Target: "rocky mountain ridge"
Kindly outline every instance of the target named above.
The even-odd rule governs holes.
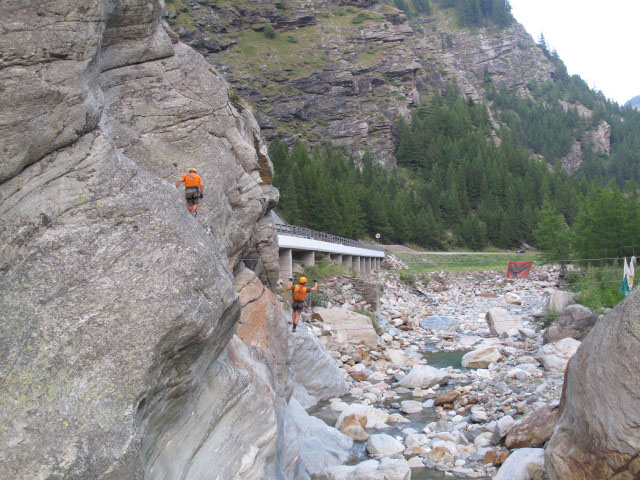
[[[625,103],[625,106],[632,106],[630,107],[637,109],[635,110],[640,110],[640,95],[637,96],[631,99]]]
[[[291,140],[301,138],[311,143],[318,143],[328,139],[337,145],[345,146],[359,158],[370,149],[375,159],[390,168],[394,165],[392,128],[399,117],[409,118],[410,110],[420,104],[420,96],[442,91],[448,83],[455,81],[463,94],[477,101],[485,101],[484,83],[490,79],[496,86],[526,91],[527,82],[552,80],[554,68],[521,25],[516,23],[504,30],[480,28],[473,31],[459,28],[450,11],[443,9],[428,17],[416,17],[410,22],[402,11],[381,2],[343,2],[342,6],[322,1],[290,4],[249,1],[230,2],[182,1],[167,3],[167,17],[182,39],[197,49],[224,74],[235,90],[253,109],[267,138],[278,136]],[[267,39],[262,31],[268,21],[278,30],[275,38]]]

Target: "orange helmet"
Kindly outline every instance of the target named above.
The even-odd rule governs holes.
[[[307,282],[307,281],[306,277],[300,277],[299,279],[299,283],[302,284],[308,283]]]

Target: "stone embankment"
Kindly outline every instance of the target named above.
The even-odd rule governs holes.
[[[544,343],[542,323],[535,317],[557,310],[563,311],[572,301],[572,296],[556,289],[557,269],[541,266],[533,271],[528,280],[507,280],[502,272],[455,273],[435,272],[414,285],[403,285],[396,274],[380,272],[360,283],[360,290],[381,291],[376,314],[373,301],[357,293],[352,279],[342,277],[331,280],[324,291],[331,308],[317,308],[313,314],[305,317],[306,328],[327,348],[348,385],[349,394],[319,404],[314,412],[354,441],[349,465],[329,467],[313,478],[331,480],[344,479],[408,479],[411,469],[431,469],[448,472],[456,478],[544,479],[544,446],[553,433],[557,419],[565,366],[581,343],[568,334],[556,341]],[[582,339],[592,324],[583,320],[588,316],[574,305],[567,308],[566,320],[576,319],[566,331]],[[373,344],[374,326],[380,335]]]

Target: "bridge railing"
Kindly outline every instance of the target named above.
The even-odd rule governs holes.
[[[362,248],[379,251],[384,251],[384,247],[350,239],[323,232],[316,231],[303,227],[292,225],[288,225],[276,224],[276,231],[280,234],[323,241],[331,243]]]

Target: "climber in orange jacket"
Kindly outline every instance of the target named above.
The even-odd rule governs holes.
[[[293,326],[292,331],[295,331],[301,314],[304,308],[306,295],[310,292],[314,292],[318,290],[318,280],[314,278],[314,287],[309,289],[306,285],[307,281],[306,277],[299,277],[298,285],[292,286],[293,281],[293,277],[290,277],[287,285],[285,288],[288,290],[293,290],[292,317]]]
[[[175,184],[177,189],[181,183],[185,182],[185,196],[187,203],[187,207],[190,213],[197,216],[197,211],[199,199],[203,197],[203,185],[202,178],[197,173],[195,168],[190,168],[188,173],[182,176],[180,180]]]

